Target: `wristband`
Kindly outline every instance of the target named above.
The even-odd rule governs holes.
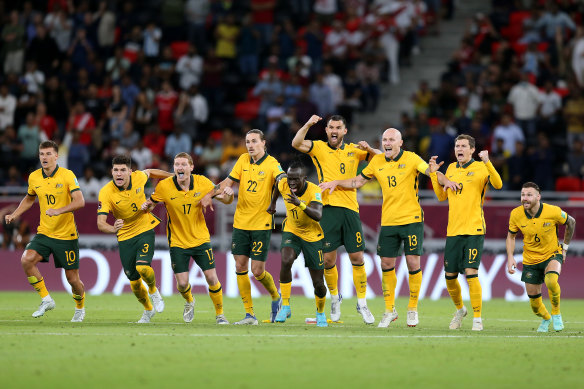
[[[301,203],[297,206],[302,210],[305,210],[307,207],[305,203],[303,202],[299,202]]]
[[[562,242],[560,245],[561,246],[563,250],[568,251],[569,245]]]

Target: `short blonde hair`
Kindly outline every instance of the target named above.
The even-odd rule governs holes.
[[[190,165],[194,165],[193,159],[192,158],[190,154],[185,152],[181,152],[177,154],[176,154],[174,158],[175,161],[178,158],[185,158],[189,161]]]

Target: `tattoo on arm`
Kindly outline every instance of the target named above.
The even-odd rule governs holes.
[[[568,216],[568,221],[566,224],[566,228],[563,241],[565,244],[569,244],[573,236],[575,229],[575,220],[572,216]]]

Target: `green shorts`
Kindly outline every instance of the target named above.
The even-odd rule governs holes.
[[[34,250],[43,257],[42,262],[49,262],[50,255],[53,254],[54,263],[56,268],[62,268],[68,270],[75,269],[79,269],[79,248],[78,239],[68,240],[55,239],[42,234],[36,234],[33,238],[26,246],[25,250]]]
[[[130,239],[118,242],[120,257],[124,271],[130,281],[134,281],[140,279],[140,275],[136,269],[136,265],[150,265],[154,254],[155,236],[154,230],[148,230]]]
[[[170,247],[170,253],[172,268],[175,274],[189,271],[189,265],[191,257],[192,257],[198,266],[204,271],[216,268],[215,267],[215,262],[212,248],[210,243],[206,242],[196,247],[185,249],[177,247]]]
[[[545,279],[545,270],[549,263],[553,260],[555,260],[563,264],[563,254],[556,253],[546,260],[540,263],[533,265],[529,265],[523,264],[523,269],[521,279],[521,281],[526,283],[538,285],[544,283]]]
[[[282,232],[282,240],[281,247],[291,247],[295,252],[297,257],[302,251],[304,258],[306,268],[317,270],[323,270],[324,266],[323,251],[322,253],[323,240],[312,242],[308,242],[296,235],[290,232]]]
[[[269,249],[271,234],[271,230],[243,230],[235,228],[234,227],[232,237],[232,244],[231,249],[233,255],[244,255],[250,258],[250,259],[265,262],[267,259]]]
[[[405,225],[395,226],[382,226],[379,234],[377,250],[377,254],[381,257],[395,258],[399,255],[402,242],[403,242],[405,255],[421,255],[423,251],[422,249],[424,232],[424,226],[423,222],[418,222]]]
[[[363,237],[363,231],[361,221],[358,213],[352,210],[346,208],[327,205],[323,207],[320,223],[324,233],[323,249],[324,253],[334,251],[340,246],[343,245],[348,253],[360,252],[365,250],[365,243]]]
[[[461,235],[459,236],[451,236],[447,237],[446,241],[444,257],[444,268],[446,273],[464,273],[464,269],[469,268],[478,269],[479,267],[482,255],[484,242],[484,235]]]

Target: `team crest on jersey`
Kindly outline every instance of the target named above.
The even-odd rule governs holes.
[[[62,188],[63,186],[63,184],[59,184],[61,183],[57,184],[56,185],[57,190],[58,188]]]
[[[194,192],[194,197],[197,197],[201,195],[201,192],[196,192],[195,194]]]
[[[473,176],[474,174],[474,172],[470,171],[467,173],[467,176]]]
[[[348,152],[347,155],[347,157],[351,157],[355,155],[355,153],[353,152]]]
[[[263,176],[265,173],[264,171],[260,171],[258,174],[259,176]]]
[[[398,167],[398,169],[402,169],[406,167],[406,164],[399,164]]]
[[[137,188],[136,190],[136,194],[140,193],[141,192],[141,188]]]
[[[547,227],[551,225],[551,223],[549,222],[545,222],[544,224],[543,222],[543,227]]]
[[[102,205],[101,201],[98,201],[98,204],[97,209],[100,210],[101,210],[102,206]]]

